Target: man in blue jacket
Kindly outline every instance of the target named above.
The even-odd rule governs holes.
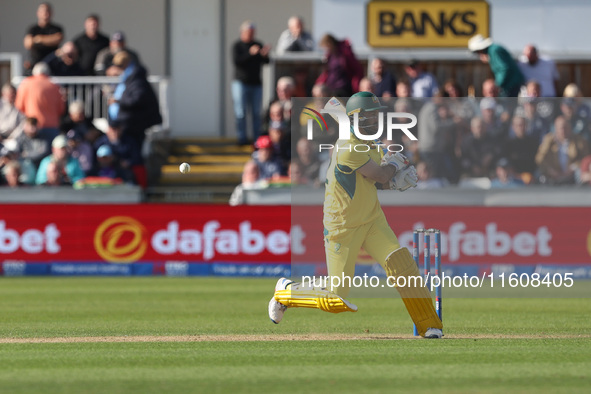
[[[121,126],[123,134],[131,136],[136,142],[141,150],[145,137],[145,130],[152,126],[162,123],[162,118],[160,113],[158,100],[155,93],[147,79],[147,73],[145,68],[140,65],[135,63],[126,51],[121,51],[116,54],[113,60],[113,65],[121,69],[120,82],[115,89],[112,97],[109,101],[109,106],[108,113],[110,122],[115,122]]]

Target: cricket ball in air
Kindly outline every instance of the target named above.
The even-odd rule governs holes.
[[[179,171],[184,174],[189,173],[190,171],[190,165],[188,163],[184,162],[179,167]]]

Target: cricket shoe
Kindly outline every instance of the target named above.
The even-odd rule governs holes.
[[[438,339],[442,337],[443,335],[442,331],[441,329],[433,328],[428,328],[424,336],[424,338],[434,339]]]
[[[276,324],[279,324],[282,319],[287,308],[288,307],[275,300],[274,295],[269,302],[268,309],[269,316],[271,321]],[[288,287],[287,286],[294,282],[286,278],[280,278],[277,282],[275,287],[275,291],[284,290]]]

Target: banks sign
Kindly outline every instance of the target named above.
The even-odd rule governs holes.
[[[489,38],[489,4],[485,1],[370,1],[367,6],[367,42],[371,47],[466,47],[469,39],[477,33]]]

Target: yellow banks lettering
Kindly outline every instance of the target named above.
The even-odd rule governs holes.
[[[476,34],[480,34],[489,37],[489,8],[487,2],[482,0],[445,2],[437,1],[404,1],[392,0],[390,1],[373,1],[367,4],[367,41],[370,46],[379,47],[465,47],[469,38]]]
[[[383,11],[379,13],[379,29],[380,35],[389,36],[393,36],[400,35],[406,32],[412,33],[418,36],[422,36],[431,32],[441,36],[450,33],[456,36],[466,36],[470,37],[476,34],[477,25],[474,19],[475,13],[471,11],[447,13],[445,12],[439,12],[437,16],[425,11],[417,13],[409,12],[404,12],[401,15],[391,11]]]

